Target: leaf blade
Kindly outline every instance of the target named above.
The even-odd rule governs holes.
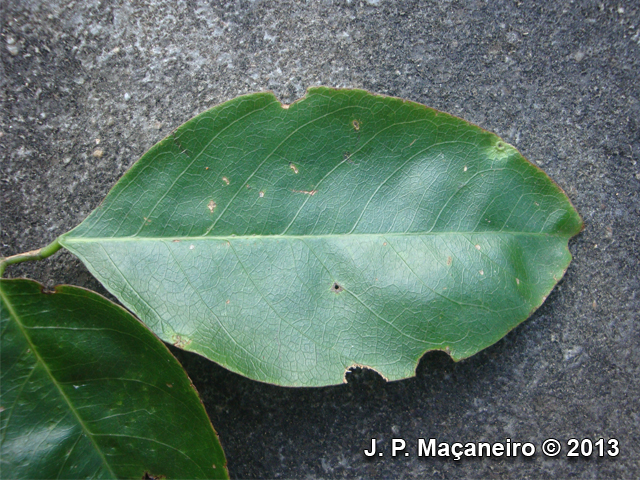
[[[59,238],[122,302],[142,317],[161,338],[202,354],[253,379],[288,385],[320,385],[338,383],[349,365],[367,365],[391,380],[410,376],[420,356],[429,349],[445,349],[459,360],[493,343],[536,309],[563,274],[571,258],[565,244],[581,227],[581,220],[561,190],[542,172],[496,136],[453,117],[410,102],[353,91],[316,88],[301,101],[284,110],[271,94],[256,94],[232,100],[193,119],[148,152],[114,188],[103,204],[75,230]],[[485,308],[497,310],[504,301],[519,304],[513,316],[502,312],[493,329],[480,322],[476,328],[494,333],[478,334],[466,319],[479,316]],[[466,310],[450,306],[441,288],[451,289],[468,304]],[[520,264],[521,276],[533,275],[537,286],[520,293],[512,288],[526,289],[526,278],[506,275]],[[416,346],[398,342],[404,328],[412,332]],[[451,333],[430,338],[425,332],[438,330],[440,324],[449,326]],[[488,286],[482,299],[472,290],[481,280]],[[493,246],[495,259],[474,246]],[[510,291],[490,298],[489,291]],[[367,328],[380,332],[378,337],[367,334]]]
[[[10,478],[142,478],[143,474],[201,478],[225,477],[224,456],[201,403],[179,364],[156,338],[128,313],[97,294],[76,287],[58,286],[55,293],[42,293],[40,285],[32,281],[1,279],[0,286],[2,301],[2,405],[7,407],[0,413],[2,434],[2,472]],[[184,427],[174,421],[193,423],[190,435],[184,435]],[[163,372],[154,373],[150,366],[159,361]]]

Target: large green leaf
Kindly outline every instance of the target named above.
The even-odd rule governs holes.
[[[1,279],[0,285],[1,365],[0,420],[0,477],[5,478],[142,478],[146,476],[158,478],[227,478],[224,454],[199,398],[179,363],[156,337],[125,310],[93,292],[70,286],[59,286],[54,293],[44,293],[40,285],[32,281]]]
[[[420,357],[430,349],[446,350],[455,360],[469,356],[497,341],[540,305],[571,262],[567,240],[581,230],[581,220],[562,191],[541,171],[495,135],[459,119],[415,103],[354,90],[312,88],[304,99],[285,107],[270,92],[247,95],[222,104],[192,119],[146,153],[114,187],[106,199],[80,226],[59,238],[61,244],[77,255],[98,278],[164,340],[199,353],[251,378],[286,385],[322,385],[342,382],[345,370],[354,365],[370,366],[390,380],[411,376]]]

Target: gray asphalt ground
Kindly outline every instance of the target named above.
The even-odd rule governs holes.
[[[142,153],[195,114],[241,94],[272,89],[286,104],[302,96],[308,86],[355,87],[414,100],[462,117],[502,136],[548,173],[565,190],[584,219],[586,229],[569,244],[575,261],[540,310],[496,345],[456,365],[443,354],[426,354],[413,378],[388,384],[371,372],[353,372],[347,385],[315,389],[288,389],[249,381],[197,356],[174,350],[198,389],[227,454],[229,470],[233,478],[551,478],[640,478],[640,317],[638,232],[640,203],[640,5],[637,1],[459,2],[321,1],[317,2],[97,1],[2,1],[1,10],[0,227],[0,254],[8,255],[43,246],[81,222]],[[417,458],[415,446],[420,438],[437,438],[439,442],[532,442],[538,447],[535,457],[465,459]],[[68,283],[106,292],[71,254],[61,252],[43,262],[10,267],[7,276],[27,276],[47,284]],[[618,439],[620,452],[617,457],[566,458],[567,439]],[[546,438],[560,439],[565,448],[557,458],[544,457],[539,447]],[[391,458],[390,439],[404,438],[411,456]],[[362,453],[376,437],[385,456],[369,459]]]

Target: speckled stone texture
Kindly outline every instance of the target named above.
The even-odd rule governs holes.
[[[256,383],[231,373],[202,358],[173,349],[197,387],[224,445],[232,478],[640,478],[640,326],[638,221],[640,212],[640,5],[637,1],[461,2],[321,1],[317,2],[33,1],[8,0],[1,3],[0,144],[2,195],[0,207],[1,255],[9,255],[45,245],[80,222],[142,153],[193,115],[240,94],[271,89],[286,103],[301,97],[308,86],[356,87],[417,101],[464,118],[502,136],[545,170],[566,192],[586,222],[585,231],[569,243],[575,261],[543,306],[527,321],[494,346],[456,365],[443,354],[426,354],[412,379],[388,384],[371,372],[353,372],[347,385],[316,389],[291,389]],[[533,442],[539,450],[534,457],[467,459],[417,458],[416,440],[432,437],[444,442]],[[43,262],[9,267],[8,276],[26,276],[48,284],[68,283],[106,292],[69,253],[60,253]],[[617,458],[566,459],[544,457],[539,445],[548,438],[618,438],[621,452]],[[390,458],[390,438],[404,438],[411,447],[409,457]],[[375,436],[385,456],[369,459],[363,453]]]

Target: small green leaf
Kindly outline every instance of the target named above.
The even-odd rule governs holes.
[[[280,384],[313,386],[340,383],[348,367],[364,364],[391,380],[412,376],[419,358],[428,350],[443,350],[460,360],[492,344],[529,316],[544,300],[570,263],[567,240],[581,230],[582,221],[562,191],[539,169],[495,135],[459,119],[415,103],[354,90],[312,88],[304,99],[285,107],[270,93],[247,95],[222,104],[192,119],[146,153],[114,187],[103,204],[75,229],[59,238],[60,243],[79,257],[104,285],[164,340],[199,353],[253,379]]]
[[[145,478],[145,474],[155,478],[228,478],[223,451],[196,392],[179,363],[156,337],[125,310],[93,292],[70,286],[57,286],[55,292],[45,293],[40,285],[33,281],[0,279],[1,366],[0,423],[0,467],[3,478]]]

